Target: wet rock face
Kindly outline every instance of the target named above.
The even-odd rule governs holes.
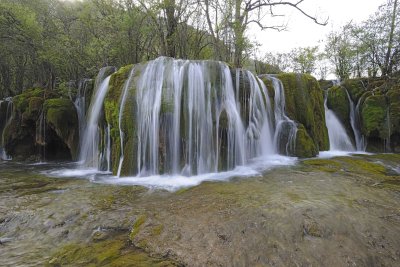
[[[13,102],[14,106],[12,118],[10,122],[4,130],[4,146],[7,152],[13,159],[20,160],[55,160],[59,159],[70,160],[75,159],[76,154],[79,141],[78,122],[76,111],[72,102],[68,99],[59,98],[56,92],[43,90],[38,88],[28,90],[21,94],[14,97]]]
[[[295,144],[299,146],[296,150],[296,156],[301,157],[308,157],[317,155],[319,150],[329,150],[329,143],[328,134],[326,126],[323,99],[323,93],[316,79],[310,75],[304,74],[285,73],[275,76],[282,81],[285,90],[286,104],[286,111],[289,118],[290,118],[299,124],[299,134]]]
[[[352,101],[359,115],[360,123],[360,130],[367,142],[366,150],[372,152],[400,152],[400,92],[399,81],[395,78],[387,80],[378,78],[374,79],[351,79],[342,82],[340,86],[329,87],[327,105],[331,109],[344,125],[349,135],[353,138],[354,134],[351,125],[349,101]]]
[[[333,86],[328,90],[327,103],[327,107],[335,113],[335,114],[342,123],[346,130],[349,136],[353,137],[353,134],[350,121],[350,109],[349,100],[345,88],[341,86]]]
[[[50,128],[50,130],[55,132],[57,136],[68,149],[70,153],[72,160],[77,158],[79,138],[77,113],[73,104],[69,99],[60,99],[50,99],[45,101],[43,106],[45,114],[46,122],[46,126]],[[49,145],[49,150],[54,146]],[[58,153],[57,148],[54,152]]]

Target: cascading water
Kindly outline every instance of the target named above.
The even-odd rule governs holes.
[[[103,102],[107,92],[110,78],[110,76],[106,77],[105,78],[106,74],[110,74],[110,67],[106,67],[101,69],[97,77],[96,77],[94,93],[88,112],[87,119],[87,123],[82,139],[82,143],[80,149],[80,153],[79,158],[82,163],[85,167],[92,167],[98,169],[104,169],[103,161],[109,159],[103,155],[108,155],[109,151],[105,151],[110,147],[106,145],[103,145],[104,150],[100,151],[100,146],[101,136],[100,131],[103,126],[99,124],[101,118],[103,114]],[[115,71],[114,67],[111,72]],[[110,163],[106,162],[107,166]]]
[[[121,100],[119,120],[121,143],[121,154],[118,170],[120,176],[125,154],[132,153],[136,155],[135,170],[132,174],[142,176],[157,175],[163,173],[189,176],[217,172],[221,170],[230,170],[247,163],[253,158],[273,154],[274,146],[272,139],[273,131],[270,121],[270,111],[269,100],[266,88],[262,82],[248,71],[236,72],[236,85],[240,76],[247,79],[250,87],[247,92],[239,92],[239,86],[235,87],[230,69],[224,63],[208,61],[188,61],[160,58],[150,62],[140,71],[132,70],[129,78],[125,84]],[[126,135],[122,129],[123,116],[129,116],[134,119],[137,132],[137,145],[132,152],[126,150],[124,146]],[[135,108],[129,114],[124,113],[126,103],[135,98]],[[249,94],[249,99],[246,105],[241,104],[240,93]],[[133,86],[136,90],[129,90]]]
[[[359,103],[355,106],[347,90],[345,90],[349,101],[350,111],[350,123],[354,134],[356,146],[356,150],[359,151],[365,151],[366,147],[365,138],[362,134],[360,130],[361,126],[360,127],[360,122],[359,105],[360,101],[359,99]]]
[[[0,100],[0,148],[0,159],[3,160],[11,160],[11,157],[7,155],[7,154],[4,148],[4,130],[10,122],[12,118],[13,105],[12,98],[10,97],[3,100]]]
[[[93,80],[88,79],[84,79],[79,82],[79,84],[76,97],[74,103],[74,105],[77,111],[79,126],[79,134],[80,138],[79,147],[83,146],[82,145],[83,140],[82,139],[85,131],[86,123],[86,96],[89,83]]]
[[[36,143],[40,145],[40,150],[41,162],[45,162],[46,158],[46,144],[47,146],[46,139],[46,118],[45,113],[43,110],[40,115],[39,120],[37,123],[36,132]]]
[[[297,126],[295,122],[288,117],[285,113],[285,100],[284,89],[283,85],[281,81],[275,77],[271,76],[267,76],[272,82],[274,89],[275,93],[274,102],[275,126],[275,134],[274,139],[275,149],[276,153],[285,153],[285,155],[293,155],[295,152],[296,137],[297,131]]]
[[[343,151],[352,152],[356,150],[346,132],[344,127],[336,116],[334,112],[327,107],[327,93],[324,102],[326,124],[328,131],[330,146],[330,151]]]

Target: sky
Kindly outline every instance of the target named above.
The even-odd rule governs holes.
[[[318,42],[324,40],[328,33],[333,30],[338,29],[350,21],[357,23],[365,20],[377,10],[380,5],[386,2],[386,0],[305,0],[300,6],[304,8],[309,14],[314,15],[323,19],[329,17],[328,25],[324,26],[320,26],[300,13],[286,6],[281,13],[285,14],[285,19],[287,23],[288,27],[287,31],[279,32],[272,30],[268,30],[260,31],[254,24],[251,28],[248,37],[253,40],[257,40],[261,45],[259,55],[260,57],[267,52],[279,53],[288,52],[292,49],[297,47],[314,46],[318,45]]]

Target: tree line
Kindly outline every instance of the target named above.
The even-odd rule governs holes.
[[[398,0],[388,0],[385,4],[381,5],[376,12],[363,22],[356,24],[350,21],[338,30],[330,32],[326,38],[322,52],[318,46],[296,48],[287,53],[267,53],[262,60],[268,63],[267,71],[274,72],[286,72],[291,71],[305,73],[313,73],[324,80],[330,72],[334,73],[338,78],[342,80],[354,77],[366,77],[389,76],[400,72],[400,10],[398,4]]]
[[[282,7],[295,9],[317,23],[326,25],[326,21],[319,21],[301,8],[302,0],[291,1],[270,0],[92,0],[69,1],[65,0],[0,0],[0,98],[17,94],[29,87],[42,87],[51,89],[65,87],[68,81],[94,76],[99,68],[106,65],[121,66],[155,58],[162,55],[186,59],[213,59],[227,62],[240,68],[249,58],[253,44],[248,38],[246,34],[250,24],[255,24],[261,29],[284,29],[285,25],[267,25],[264,18],[277,16],[276,9]]]

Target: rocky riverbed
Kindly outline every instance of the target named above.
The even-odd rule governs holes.
[[[60,168],[64,164],[51,164],[33,165],[5,162],[0,162],[0,253],[2,266],[236,266],[397,266],[400,260],[400,155],[390,154],[378,154],[326,159],[321,158],[301,160],[296,165],[272,169],[258,176],[243,178],[234,178],[227,182],[205,182],[195,187],[185,188],[172,192],[158,189],[152,190],[144,187],[113,185],[97,183],[97,179],[57,178],[49,176],[47,170]]]

